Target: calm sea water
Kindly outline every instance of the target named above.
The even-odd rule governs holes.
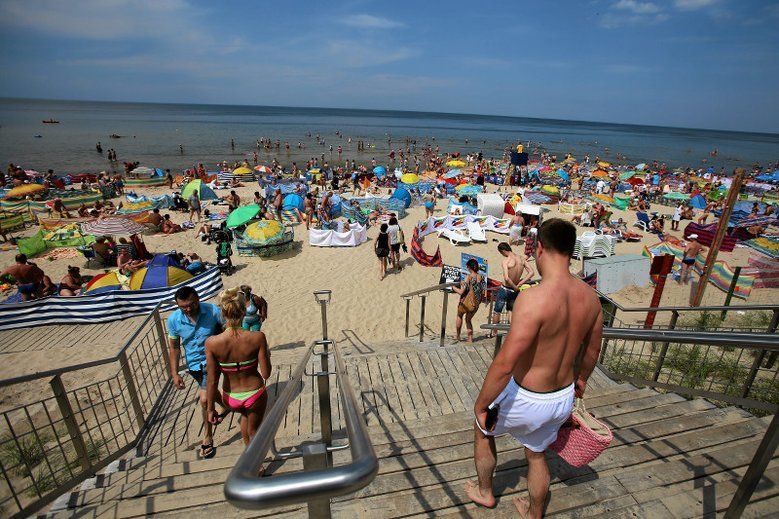
[[[252,160],[252,153],[257,150],[259,163],[269,163],[274,157],[286,165],[324,155],[331,164],[338,162],[337,146],[344,148],[341,160],[354,159],[367,164],[374,156],[379,163],[385,162],[390,147],[399,150],[406,138],[416,139],[418,148],[428,144],[440,146],[441,152],[482,152],[488,157],[500,158],[506,146],[531,141],[560,156],[568,151],[579,159],[586,155],[618,163],[663,162],[672,167],[697,167],[711,165],[729,171],[738,166],[750,166],[756,162],[765,165],[779,160],[779,134],[734,132],[511,117],[375,110],[245,106],[56,101],[0,98],[0,161],[42,171],[52,168],[59,174],[121,169],[121,161],[138,161],[143,165],[176,171],[203,162],[210,172],[219,161]],[[281,149],[268,152],[256,148],[256,140],[261,137],[281,140]],[[119,163],[113,165],[94,149],[99,140],[105,150],[116,149]],[[357,153],[357,139],[374,146]],[[42,124],[43,119],[58,119],[60,124]],[[325,140],[324,146],[316,144],[317,133]],[[303,151],[296,149],[299,141],[306,145]],[[615,160],[617,154],[627,156],[628,160]],[[710,152],[716,148],[719,152],[717,157],[711,157]],[[112,134],[122,135],[119,139],[108,138]],[[284,148],[285,141],[290,143],[290,151]]]

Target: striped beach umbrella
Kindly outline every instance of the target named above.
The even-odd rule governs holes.
[[[145,230],[144,226],[130,219],[122,217],[104,217],[87,223],[81,224],[81,229],[84,234],[101,235],[128,235],[139,234]]]
[[[265,244],[275,239],[280,238],[283,233],[284,229],[283,225],[277,220],[260,220],[260,221],[250,224],[246,229],[243,236],[245,240],[259,244]]]
[[[272,170],[268,167],[264,165],[259,165],[261,166],[256,166],[254,169],[258,172],[264,174],[270,174]]]
[[[9,199],[14,198],[23,198],[28,195],[35,193],[41,192],[46,190],[45,186],[41,184],[33,183],[28,184],[23,184],[19,186],[13,188],[7,192],[5,198]]]

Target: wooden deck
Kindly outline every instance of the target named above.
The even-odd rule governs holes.
[[[380,464],[380,474],[372,484],[355,494],[334,500],[332,507],[335,517],[515,517],[510,498],[525,491],[527,468],[521,446],[509,436],[499,438],[495,489],[500,498],[496,510],[485,511],[468,503],[463,489],[465,481],[474,477],[472,454],[472,404],[491,358],[492,343],[443,347],[405,343],[379,349],[393,353],[360,353],[366,349],[347,348],[345,362],[352,385],[361,403]],[[552,477],[552,491],[546,512],[551,517],[713,517],[726,508],[769,422],[734,408],[718,408],[703,399],[695,400],[612,382],[596,371],[587,393],[588,409],[614,429],[614,443],[588,467],[573,469],[553,454],[548,455]],[[200,416],[194,405],[195,389],[191,384],[186,391],[171,391],[137,457],[128,458],[56,503],[52,510],[54,517],[137,517],[155,514],[175,517],[217,515],[221,517],[306,517],[305,505],[248,513],[225,503],[221,486],[242,450],[235,418],[220,427],[215,436],[218,451],[214,459],[199,460],[195,450],[200,440]],[[279,447],[295,445],[319,432],[315,385],[307,378],[280,429],[277,441]],[[744,517],[771,517],[779,510],[779,460],[773,459]],[[272,399],[285,387],[292,364],[277,365],[268,387]],[[268,475],[301,469],[301,459],[268,463]],[[336,390],[331,388],[334,429],[343,427]],[[347,452],[336,452],[335,464],[348,462]]]

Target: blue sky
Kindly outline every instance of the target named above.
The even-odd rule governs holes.
[[[339,107],[457,112],[754,131],[779,132],[779,2],[732,0],[431,1],[375,2],[140,0],[4,0],[0,1],[0,64],[5,74],[0,86],[0,96],[96,100]]]

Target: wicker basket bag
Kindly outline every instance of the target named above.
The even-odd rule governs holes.
[[[587,465],[599,456],[608,446],[613,438],[613,434],[609,427],[595,418],[592,414],[586,411],[583,400],[577,397],[571,417],[560,429],[556,440],[549,447],[571,466],[580,467]]]

